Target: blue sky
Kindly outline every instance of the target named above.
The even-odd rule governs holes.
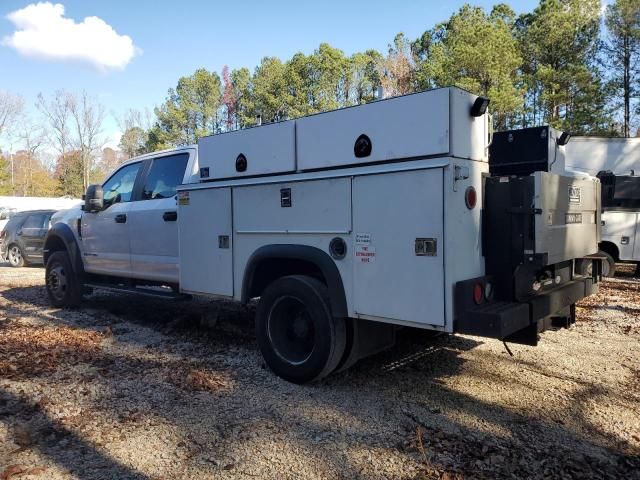
[[[226,63],[231,68],[246,66],[253,70],[263,56],[277,56],[286,60],[299,51],[310,53],[323,41],[348,53],[374,48],[384,52],[396,33],[404,32],[411,40],[438,22],[445,20],[465,2],[428,0],[366,1],[328,0],[317,2],[289,1],[234,1],[229,2],[184,0],[180,1],[144,0],[63,0],[64,17],[79,23],[89,16],[98,17],[112,27],[119,36],[127,35],[139,51],[122,69],[96,66],[84,61],[55,58],[44,59],[21,53],[5,41],[16,32],[16,23],[6,17],[11,13],[22,9],[35,2],[12,0],[1,0],[0,5],[0,39],[5,39],[4,45],[0,45],[0,89],[22,95],[30,109],[39,91],[46,95],[60,88],[76,91],[84,89],[101,100],[109,112],[121,113],[128,108],[151,108],[164,100],[168,88],[173,87],[180,76],[189,74],[199,67],[220,71]],[[511,6],[518,13],[532,10],[538,2],[533,0],[511,1]],[[118,133],[114,118],[107,118],[104,134],[111,137]],[[480,0],[471,3],[488,8],[497,2]]]

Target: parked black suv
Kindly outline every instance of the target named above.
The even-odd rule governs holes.
[[[14,267],[21,267],[32,263],[43,264],[43,249],[45,237],[50,227],[50,222],[51,216],[57,211],[53,210],[36,210],[34,211],[19,212],[12,216],[0,234],[0,259],[4,260],[8,260],[10,265]]]

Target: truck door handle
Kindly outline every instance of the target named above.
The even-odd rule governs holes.
[[[126,223],[127,218],[126,214],[119,214],[114,217],[116,223]]]
[[[175,211],[168,211],[163,213],[163,219],[165,222],[176,221],[177,219],[177,212]]]

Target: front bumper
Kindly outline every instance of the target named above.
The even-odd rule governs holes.
[[[526,301],[520,302],[486,300],[477,306],[473,300],[473,287],[479,283],[486,284],[492,280],[488,277],[481,277],[456,283],[454,295],[455,301],[454,324],[454,332],[499,339],[529,345],[537,345],[539,333],[549,328],[567,327],[575,321],[575,303],[583,298],[598,292],[598,287],[596,277],[577,277],[551,290],[532,297]]]

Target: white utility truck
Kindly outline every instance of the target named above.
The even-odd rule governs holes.
[[[606,276],[614,276],[616,268],[615,261],[636,263],[636,275],[640,275],[640,176],[634,175],[615,175],[610,170],[597,173],[602,185],[602,198],[601,235],[600,250],[606,261],[603,265],[602,274]]]
[[[103,184],[88,188],[83,211],[70,211],[50,232],[45,244],[46,288],[55,306],[78,305],[85,286],[158,294],[157,286],[169,286],[174,293],[232,299],[245,303],[257,297],[256,338],[267,364],[279,376],[297,383],[312,381],[352,365],[358,359],[394,344],[396,329],[406,327],[449,333],[467,333],[535,346],[539,333],[550,327],[569,326],[575,319],[575,302],[597,290],[600,262],[589,255],[596,254],[599,232],[599,180],[586,175],[562,176],[538,167],[520,175],[506,170],[496,177],[489,174],[490,117],[487,111],[488,100],[455,88],[444,88],[204,138],[197,145],[139,157],[118,168]],[[560,147],[554,142],[546,143],[551,152]]]
[[[613,276],[616,268],[616,261],[636,263],[636,275],[640,275],[640,138],[573,137],[565,150],[567,168],[600,176],[602,183],[602,225],[600,249],[606,261],[603,265],[603,276]]]

